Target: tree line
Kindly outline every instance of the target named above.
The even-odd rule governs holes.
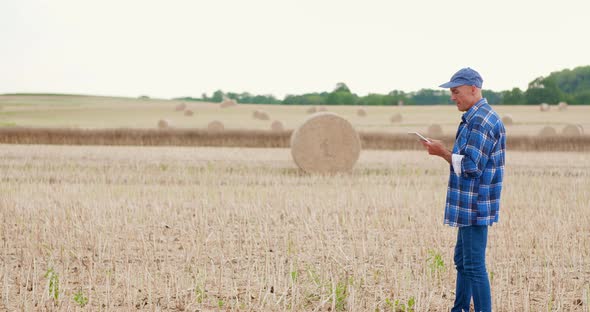
[[[365,96],[360,96],[352,92],[344,82],[339,82],[332,91],[309,93],[298,95],[287,95],[281,100],[272,95],[255,95],[247,92],[237,93],[217,90],[210,97],[204,92],[200,98],[186,97],[177,98],[177,100],[212,102],[221,102],[226,98],[233,99],[240,103],[299,105],[303,104],[314,105],[373,105],[377,106],[394,105],[418,105],[451,104],[448,90],[442,89],[423,89],[413,92],[406,92],[398,90],[394,90],[386,94],[371,93]],[[530,82],[527,89],[513,88],[512,90],[496,91],[484,89],[483,94],[491,104],[538,104],[542,103],[555,104],[562,101],[571,104],[590,104],[590,66],[581,66],[572,70],[566,69],[552,73],[546,77],[539,77]]]

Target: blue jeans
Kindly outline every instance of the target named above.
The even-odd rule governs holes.
[[[473,299],[475,311],[491,312],[491,291],[485,261],[485,254],[487,242],[488,226],[466,226],[464,227],[459,227],[454,257],[454,261],[457,271],[456,292],[456,296],[452,312],[469,311],[471,298]]]

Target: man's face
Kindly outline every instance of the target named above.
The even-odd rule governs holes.
[[[450,89],[451,93],[451,100],[455,102],[457,106],[458,110],[463,112],[468,110],[476,103],[475,99],[476,89],[477,88],[473,86],[464,85],[456,87]]]

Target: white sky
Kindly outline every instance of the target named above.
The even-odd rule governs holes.
[[[132,0],[1,0],[0,8],[0,93],[41,92],[128,96],[146,95],[165,98],[188,96],[200,97],[204,91],[209,95],[216,90],[274,95],[281,98],[285,95],[332,90],[338,82],[344,82],[357,94],[386,93],[394,89],[412,91],[424,88],[436,88],[460,68],[468,66],[478,70],[484,78],[484,88],[498,91],[518,87],[524,90],[532,79],[562,69],[590,65],[590,0],[534,0],[458,1],[422,0],[406,1],[382,0]]]

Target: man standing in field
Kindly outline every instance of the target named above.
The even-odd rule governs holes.
[[[456,103],[459,111],[464,112],[456,134],[456,139],[452,151],[447,150],[440,141],[421,142],[430,154],[442,157],[450,164],[450,170],[444,218],[444,223],[458,228],[457,242],[455,247],[454,260],[457,269],[456,296],[452,311],[469,311],[472,297],[476,311],[491,311],[491,291],[485,261],[488,227],[498,221],[498,217],[505,159],[505,148],[506,138],[504,125],[498,115],[482,96],[481,91],[483,80],[478,72],[470,68],[463,68],[453,75],[450,81],[441,85],[442,88],[450,88],[452,101]]]

